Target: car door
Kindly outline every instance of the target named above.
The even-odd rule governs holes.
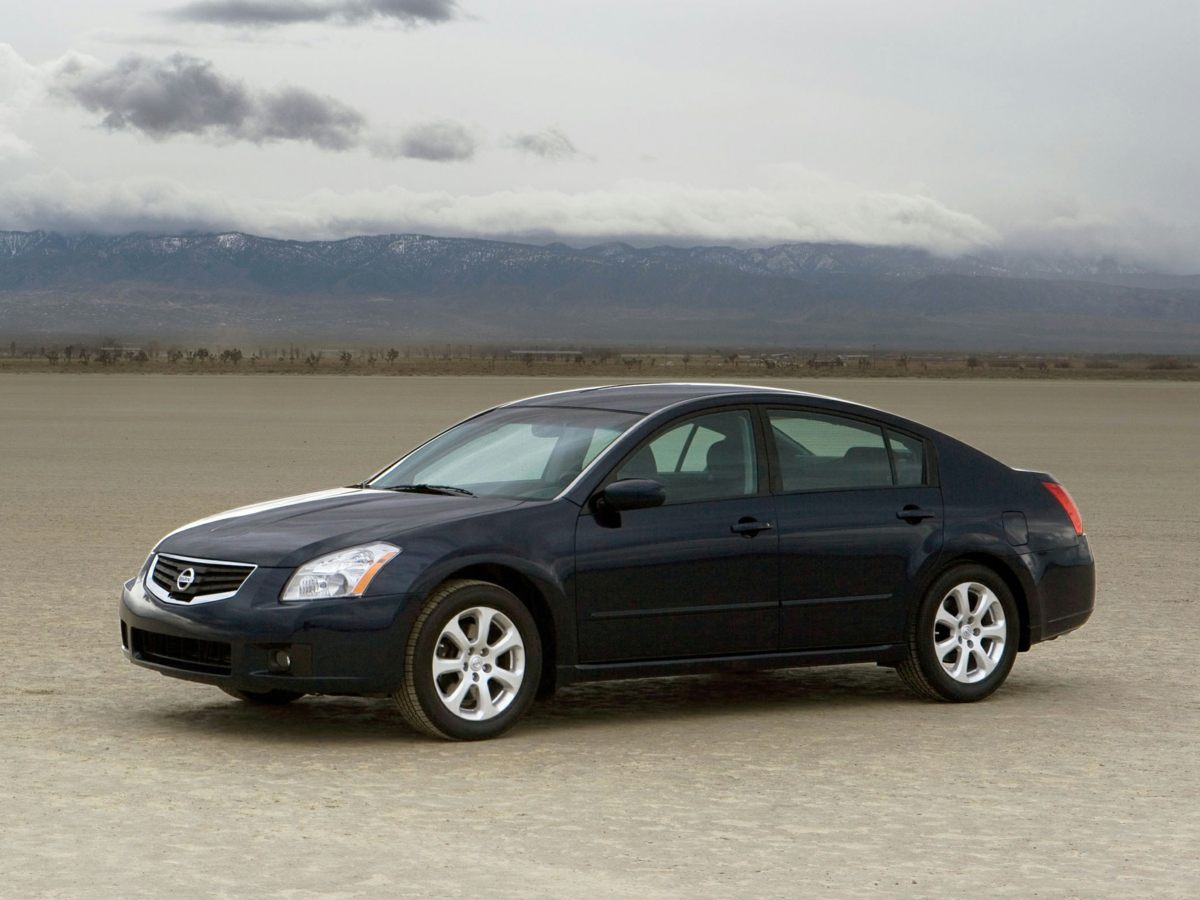
[[[774,508],[767,484],[765,458],[753,412],[747,408],[707,412],[667,424],[619,463],[605,483],[628,478],[649,478],[664,484],[666,499],[661,507],[620,512],[615,520],[586,509],[579,518],[576,539],[576,590],[580,660],[587,663],[713,656],[774,650],[778,623],[777,536],[772,524]]]
[[[901,641],[916,574],[939,552],[942,540],[942,499],[934,478],[929,450],[922,438],[866,420],[803,409],[767,409],[766,419],[774,470],[780,550],[780,650],[794,650],[867,646]]]

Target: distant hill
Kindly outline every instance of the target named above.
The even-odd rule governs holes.
[[[0,335],[157,337],[162,340],[203,339],[351,340],[387,344],[413,341],[602,343],[804,347],[878,344],[882,347],[1200,352],[1200,276],[1168,276],[1103,258],[1077,259],[983,255],[941,258],[922,250],[845,244],[789,244],[757,249],[722,247],[635,247],[617,243],[582,248],[410,235],[389,235],[309,242],[277,240],[238,233],[158,236],[65,235],[45,232],[0,232]]]

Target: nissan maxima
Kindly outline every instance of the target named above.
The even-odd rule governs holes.
[[[130,661],[170,676],[213,685],[249,704],[285,704],[308,694],[391,696],[412,727],[438,738],[468,740],[495,737],[514,725],[538,697],[577,681],[850,663],[890,666],[917,696],[940,701],[980,701],[1002,685],[1020,652],[1082,626],[1094,608],[1094,563],[1079,511],[1065,488],[1050,473],[1014,469],[945,434],[903,418],[850,402],[781,389],[712,384],[653,384],[588,388],[534,397],[490,409],[449,428],[361,483],[234,510],[194,522],[164,537],[121,593],[119,632]]]

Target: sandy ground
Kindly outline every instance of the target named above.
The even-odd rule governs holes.
[[[247,708],[213,689],[156,676],[121,659],[115,613],[118,590],[160,535],[185,521],[241,503],[358,480],[436,428],[495,401],[571,386],[546,379],[402,379],[45,375],[0,378],[0,896],[351,897],[1020,896],[1196,896],[1200,891],[1200,678],[1196,556],[1200,545],[1200,384],[821,381],[816,389],[892,409],[949,431],[1014,464],[1049,469],[1065,481],[1081,505],[1101,569],[1097,613],[1084,630],[1021,656],[1007,685],[985,704],[951,707],[909,699],[892,672],[867,666],[730,677],[654,680],[567,688],[502,741],[468,745],[439,744],[407,731],[387,700],[310,698],[278,711]]]

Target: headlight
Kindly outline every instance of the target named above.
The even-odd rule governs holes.
[[[361,596],[383,565],[400,553],[400,548],[386,543],[374,543],[350,548],[317,558],[300,566],[287,583],[281,596],[281,601],[297,601],[315,599]]]

